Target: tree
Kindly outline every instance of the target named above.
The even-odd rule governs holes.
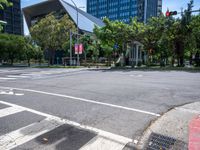
[[[73,22],[69,17],[68,15],[65,15],[61,18],[59,18],[57,19],[54,14],[51,13],[41,20],[31,28],[30,32],[32,36],[32,37],[36,43],[38,45],[44,50],[48,50],[48,64],[54,65],[55,53],[55,51],[61,49],[66,41],[69,40],[69,30],[75,30],[75,26]]]
[[[126,54],[126,45],[128,41],[129,37],[128,35],[129,29],[129,25],[119,21],[110,21],[110,20],[106,18],[103,20],[106,26],[99,28],[100,27],[95,27],[94,32],[96,36],[100,41],[101,46],[104,51],[108,51],[105,53],[109,54],[114,53],[114,50],[113,48],[116,44],[118,48],[117,51],[115,51],[116,54],[117,52],[119,56],[122,53]],[[106,49],[107,48],[109,49]]]
[[[197,66],[200,66],[200,58],[198,58],[198,56],[200,52],[200,14],[196,16],[192,16],[191,21],[189,26],[191,27],[189,27],[191,30],[191,34],[192,36],[190,40],[190,44],[188,41],[189,46],[188,44],[188,47],[190,55],[190,59],[191,59],[190,61],[192,61],[193,56],[196,56],[195,61]]]
[[[115,49],[111,46],[104,44],[106,45],[101,45],[102,50],[103,49],[105,57],[106,57],[108,61],[107,60],[107,65],[110,66],[111,64],[111,57],[113,54],[113,49]]]
[[[89,54],[90,46],[92,43],[92,42],[94,39],[92,35],[93,34],[84,34],[84,35],[79,38],[81,39],[79,39],[81,43],[82,43],[84,47],[84,51],[85,63],[87,62],[87,55]]]
[[[24,47],[24,56],[28,63],[29,68],[30,66],[30,60],[32,59],[39,60],[39,63],[41,63],[41,59],[43,58],[43,53],[40,47],[36,45],[30,36],[26,36],[25,38],[26,44]]]
[[[12,6],[12,3],[7,0],[0,0],[0,9],[4,9],[5,5],[7,7]]]
[[[158,44],[162,36],[165,29],[165,24],[166,18],[162,15],[158,17],[152,17],[144,27],[143,31],[140,36],[142,37],[140,42],[144,44],[145,51],[146,49],[148,56],[148,63],[149,65],[152,61],[152,56],[158,56],[159,51]]]
[[[172,16],[168,17],[161,15],[158,17],[153,17],[148,20],[147,25],[140,22],[135,18],[131,20],[130,24],[125,24],[119,21],[111,21],[106,18],[103,20],[106,26],[99,28],[101,27],[95,27],[94,32],[98,40],[100,40],[101,48],[104,52],[107,51],[107,53],[103,53],[107,56],[114,52],[113,46],[117,44],[118,48],[117,50],[118,55],[122,53],[125,54],[127,48],[126,45],[132,41],[138,41],[143,44],[146,51],[148,55],[148,64],[152,63],[153,61],[157,63],[160,62],[161,66],[167,64],[171,59],[171,63],[174,67],[175,60],[177,60],[178,66],[184,66],[184,60],[192,59],[196,53],[196,61],[199,56],[200,42],[200,24],[199,26],[200,19],[200,15],[192,16],[193,0],[188,3],[188,8],[184,11],[181,18],[176,19]]]
[[[93,36],[93,38],[92,42],[88,47],[88,53],[90,53],[92,57],[93,63],[97,63],[98,58],[99,54],[100,46],[100,41]]]
[[[1,49],[3,59],[2,57],[2,59],[6,60],[10,60],[11,64],[12,65],[13,65],[14,59],[18,59],[23,55],[24,51],[24,47],[26,43],[24,38],[25,37],[16,35],[8,34],[0,34],[0,46],[2,46]]]

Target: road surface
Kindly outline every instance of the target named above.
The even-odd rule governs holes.
[[[149,125],[149,124],[171,108],[188,103],[200,101],[200,73],[179,72],[173,71],[169,72],[147,71],[122,71],[82,69],[47,69],[25,68],[0,68],[0,149],[60,149],[66,150],[87,149],[129,149],[128,143],[133,142],[137,143],[143,132]]]

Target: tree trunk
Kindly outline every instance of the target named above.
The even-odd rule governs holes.
[[[55,49],[51,50],[51,65],[54,65],[55,59],[55,50],[53,50]]]
[[[180,66],[183,67],[184,67],[184,56],[180,56]]]
[[[52,51],[48,50],[48,67],[50,67],[51,61],[51,52]]]
[[[28,67],[30,67],[30,59],[28,59]]]
[[[87,56],[86,52],[84,52],[85,62],[85,66],[87,66]]]
[[[11,58],[11,66],[13,66],[14,60],[15,59]]]
[[[176,44],[176,52],[177,56],[178,64],[179,67],[184,66],[184,43],[181,41],[177,41]]]
[[[190,52],[190,57],[189,64],[192,65],[192,58],[193,54],[191,53]]]

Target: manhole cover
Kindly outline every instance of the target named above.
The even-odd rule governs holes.
[[[156,133],[152,133],[148,141],[147,145],[146,150],[187,150],[187,144],[183,142],[167,136],[161,135]]]

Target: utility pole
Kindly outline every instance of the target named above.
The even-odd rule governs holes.
[[[4,28],[6,26],[7,22],[0,20],[0,25],[4,26],[2,27]],[[1,32],[1,28],[0,30]],[[2,30],[3,30],[3,29],[2,28]]]
[[[72,34],[73,34],[71,30],[70,31],[70,66],[72,66]]]
[[[147,21],[147,2],[148,4],[147,0],[145,0],[144,5],[144,21],[145,25]]]
[[[78,19],[78,8],[74,1],[72,0],[71,0],[75,7],[76,7],[77,15],[77,22],[76,20],[77,24],[77,43],[79,46],[79,39],[78,35],[79,37],[79,32]],[[78,48],[77,59],[77,66],[80,66],[79,54],[79,50]]]

